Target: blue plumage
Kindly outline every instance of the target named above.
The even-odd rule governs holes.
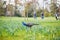
[[[23,22],[22,23],[23,25],[27,25]]]
[[[32,27],[33,25],[37,25],[39,24],[29,23],[22,22],[23,25],[28,27]]]

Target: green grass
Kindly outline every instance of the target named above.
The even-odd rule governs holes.
[[[32,18],[28,18],[28,20],[25,18],[20,17],[22,18],[19,17],[0,17],[0,40],[60,40],[60,20],[57,20],[53,17],[47,17],[44,19],[38,18],[36,19]],[[26,22],[30,22],[37,23],[40,25],[33,26],[31,29],[26,27],[22,25],[22,21]]]

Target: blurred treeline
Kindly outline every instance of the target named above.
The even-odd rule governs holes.
[[[55,13],[58,12],[60,13],[60,4],[58,7],[57,4],[53,2],[52,5],[51,3],[49,8],[50,10],[47,9],[47,7],[45,8],[38,7],[38,9],[35,7],[34,6],[33,4],[32,6],[33,2],[30,2],[23,5],[21,3],[19,4],[20,8],[18,8],[17,3],[18,2],[15,2],[15,6],[11,5],[13,4],[4,5],[6,4],[5,0],[4,2],[0,1],[0,16],[14,16],[23,17],[28,16],[29,17],[33,17],[34,11],[36,12],[37,17],[40,17],[42,12],[44,12],[44,14],[46,17],[53,16],[54,16]],[[24,5],[24,9],[22,8]],[[37,3],[36,2],[36,4],[37,4]],[[21,6],[22,6],[22,7],[21,8]],[[20,9],[21,9],[21,10],[20,11]]]

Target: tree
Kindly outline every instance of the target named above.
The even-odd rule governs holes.
[[[50,7],[52,15],[53,16],[57,11],[57,7],[58,9],[57,5],[56,1],[57,2],[56,0],[52,0],[51,7]]]
[[[4,15],[4,12],[3,3],[4,2],[0,1],[0,16]]]
[[[33,15],[33,6],[31,2],[28,3],[24,5],[26,5],[25,8],[25,15],[29,17],[32,17]]]

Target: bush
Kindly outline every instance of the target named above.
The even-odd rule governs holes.
[[[20,13],[15,12],[15,16],[19,17],[23,17],[22,16]]]
[[[46,11],[44,13],[45,17],[50,17],[51,15],[51,13]]]

